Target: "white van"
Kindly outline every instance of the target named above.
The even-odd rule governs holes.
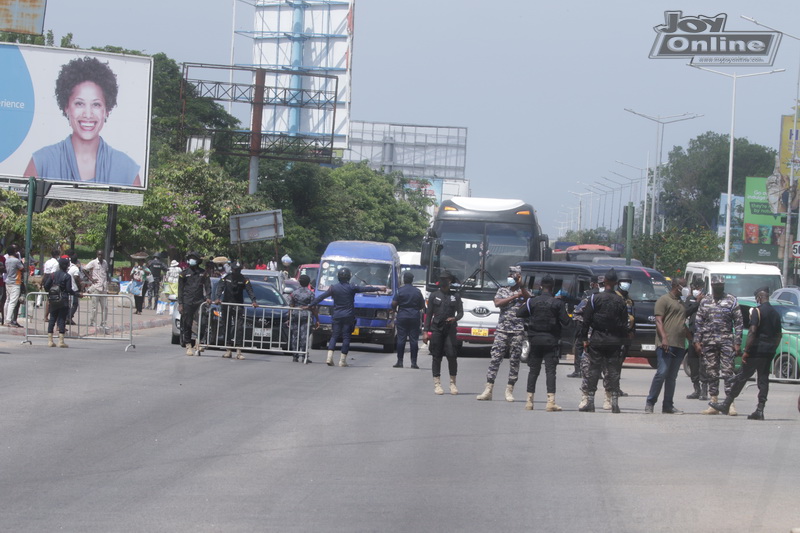
[[[722,275],[725,280],[725,292],[738,297],[752,297],[755,290],[765,286],[769,287],[769,293],[783,287],[781,272],[776,266],[753,263],[733,262],[691,262],[686,265],[685,275],[688,285],[699,279],[703,281],[706,292],[710,291],[710,275]]]

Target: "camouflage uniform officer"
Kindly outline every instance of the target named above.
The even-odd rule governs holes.
[[[520,360],[525,335],[523,318],[517,318],[517,311],[531,295],[522,283],[520,267],[510,265],[507,281],[507,286],[499,288],[494,298],[494,303],[500,310],[497,328],[491,351],[491,359],[487,375],[487,381],[484,392],[477,397],[478,400],[491,400],[494,383],[503,358],[508,354],[510,365],[508,382],[505,393],[505,399],[509,402],[514,402],[513,389],[518,379]]]
[[[585,354],[589,361],[587,391],[587,403],[578,410],[585,412],[595,412],[594,397],[603,364],[605,364],[608,382],[606,388],[612,393],[611,409],[613,413],[620,413],[618,402],[619,392],[619,371],[621,367],[622,356],[621,347],[629,342],[628,317],[626,302],[613,290],[618,280],[616,272],[613,268],[604,275],[604,292],[592,296],[584,309],[584,320],[579,334],[584,346]],[[588,336],[591,328],[591,337]]]
[[[573,319],[576,323],[576,333],[573,346],[574,360],[574,371],[566,376],[570,378],[574,378],[583,377],[584,373],[582,368],[583,350],[582,342],[578,338],[577,333],[580,329],[583,318],[582,313],[585,306],[592,294],[599,294],[599,284],[602,280],[602,276],[598,276],[592,275],[590,281],[590,289],[584,291],[581,302],[573,309]]]
[[[705,296],[700,303],[695,318],[696,331],[694,336],[695,348],[701,355],[712,403],[718,403],[720,375],[725,381],[725,394],[730,396],[731,388],[730,380],[734,373],[734,358],[740,351],[743,329],[743,320],[736,296],[724,292],[724,278],[719,275],[711,275],[711,293]],[[702,414],[719,414],[717,410],[709,406]],[[732,403],[728,413],[734,417],[737,413]]]

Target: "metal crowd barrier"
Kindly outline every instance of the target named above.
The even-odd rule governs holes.
[[[303,358],[303,363],[307,362],[311,342],[310,335],[312,322],[311,311],[297,308],[278,306],[264,306],[254,307],[250,304],[238,304],[232,303],[210,304],[203,303],[199,311],[200,323],[198,329],[201,347],[228,349],[240,349],[259,352],[276,352],[296,355]]]
[[[72,318],[67,318],[65,339],[123,341],[128,343],[125,349],[135,348],[133,341],[133,320],[134,300],[130,294],[94,294],[84,293],[78,301],[78,306]],[[43,292],[27,293],[26,299],[25,336],[24,342],[32,344],[32,338],[47,338],[48,321],[44,319],[47,306],[47,293]],[[75,297],[69,297],[70,313],[71,313]],[[54,328],[54,336],[58,335],[57,323]]]

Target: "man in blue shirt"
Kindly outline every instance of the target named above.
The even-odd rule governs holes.
[[[342,338],[339,367],[347,367],[346,356],[349,351],[349,346],[352,332],[355,326],[355,311],[354,304],[355,294],[363,292],[377,292],[386,290],[385,286],[358,286],[350,284],[351,274],[350,270],[346,267],[339,270],[337,276],[340,284],[331,285],[329,289],[316,297],[308,307],[318,305],[323,299],[333,296],[332,323],[332,332],[329,342],[326,362],[327,366],[333,366],[333,354],[338,338]]]
[[[409,341],[411,357],[411,369],[417,369],[418,342],[421,326],[420,311],[425,309],[425,302],[421,292],[418,288],[413,286],[414,274],[408,271],[403,274],[403,284],[397,291],[392,303],[392,307],[396,312],[397,350],[397,362],[393,367],[402,369],[406,341],[407,337]]]

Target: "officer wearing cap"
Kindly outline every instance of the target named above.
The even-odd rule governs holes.
[[[618,278],[616,271],[612,268],[604,275],[604,291],[592,296],[589,300],[583,312],[584,318],[579,335],[589,362],[586,394],[588,402],[578,410],[585,412],[595,412],[594,397],[601,372],[605,365],[607,379],[606,390],[612,391],[611,413],[619,413],[620,409],[618,404],[619,392],[619,372],[622,364],[621,349],[623,345],[629,342],[629,334],[627,306],[622,297],[614,291]]]
[[[531,295],[522,283],[521,267],[510,265],[506,285],[499,288],[494,298],[494,303],[500,310],[496,331],[491,350],[491,359],[487,375],[487,380],[484,392],[477,396],[477,400],[491,400],[494,385],[500,365],[504,357],[508,354],[510,364],[509,375],[505,395],[506,402],[514,402],[513,390],[518,378],[521,354],[525,336],[524,319],[518,317],[518,311]]]
[[[418,345],[421,323],[421,313],[425,308],[425,300],[420,290],[413,285],[414,276],[411,271],[405,271],[403,275],[403,284],[396,292],[392,302],[392,307],[396,314],[397,346],[397,360],[393,368],[402,368],[406,343],[407,339],[410,346],[411,369],[419,369],[417,364],[418,350]]]
[[[781,342],[782,332],[781,316],[769,303],[770,287],[761,287],[755,291],[754,295],[758,306],[750,310],[750,318],[747,342],[742,355],[742,366],[739,372],[730,379],[731,389],[722,403],[710,403],[710,407],[724,414],[728,414],[735,398],[740,394],[748,380],[757,372],[758,398],[757,409],[747,418],[753,420],[764,420],[764,409],[769,389],[769,378],[772,362],[777,349]]]
[[[545,364],[547,397],[546,411],[562,411],[561,407],[555,403],[556,381],[556,370],[560,353],[560,347],[561,329],[569,324],[569,318],[563,300],[553,296],[554,279],[548,274],[541,281],[541,294],[528,300],[516,312],[517,316],[523,319],[528,319],[528,336],[530,348],[530,353],[528,358],[529,372],[527,384],[527,393],[526,410],[533,410],[533,399],[536,385],[543,360]]]
[[[430,339],[429,350],[433,358],[432,367],[435,394],[440,395],[444,393],[440,378],[442,357],[447,358],[450,375],[450,393],[454,395],[459,393],[456,386],[457,366],[457,323],[463,316],[463,304],[459,294],[451,290],[451,284],[454,278],[449,271],[445,270],[440,273],[439,289],[430,294],[427,304],[427,312],[423,336],[423,343],[427,344]]]
[[[258,307],[253,288],[248,278],[242,274],[243,263],[237,260],[231,266],[231,273],[223,275],[214,288],[212,299],[216,304],[244,304],[244,293],[246,292],[251,301],[253,307]],[[240,305],[223,305],[221,318],[226,346],[233,346],[237,347],[236,359],[241,360],[245,359],[241,351],[242,340],[244,325],[244,311]],[[232,351],[229,347],[222,357],[227,358],[232,358]],[[222,265],[227,264],[227,260]]]
[[[731,389],[730,380],[734,373],[734,358],[740,353],[743,330],[743,319],[736,296],[725,292],[725,281],[722,275],[711,275],[710,284],[712,290],[701,301],[695,316],[695,330],[694,338],[695,348],[701,355],[706,374],[709,395],[712,403],[718,403],[720,375],[723,379],[726,396],[730,395]],[[710,406],[701,414],[714,415],[720,412]],[[737,412],[732,402],[727,413],[735,417]]]
[[[186,356],[196,355],[200,355],[200,342],[201,332],[199,327],[193,350],[192,345],[192,325],[197,316],[199,310],[203,302],[211,304],[211,286],[210,279],[204,269],[200,267],[201,257],[199,253],[192,251],[187,254],[188,267],[179,273],[178,282],[178,292],[177,299],[178,309],[181,314],[180,328],[181,332],[181,346],[186,346]]]

